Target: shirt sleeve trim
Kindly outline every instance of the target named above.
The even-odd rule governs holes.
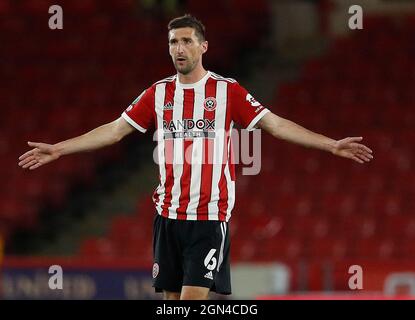
[[[122,115],[123,118],[131,125],[136,129],[141,132],[144,133],[148,130],[144,128],[138,124],[131,118],[125,113],[127,112],[123,112]]]
[[[250,123],[246,129],[249,131],[256,129],[255,126],[260,119],[264,116],[265,116],[266,113],[270,112],[270,110],[266,108],[264,108]]]

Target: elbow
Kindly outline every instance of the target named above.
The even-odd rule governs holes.
[[[283,138],[284,125],[282,121],[276,121],[272,127],[272,129],[270,131],[273,137],[280,139],[284,139]]]
[[[133,131],[133,127],[126,122],[121,116],[120,118],[114,121],[110,124],[111,126],[111,134],[113,142],[114,143],[116,143],[120,141],[127,135]]]
[[[111,125],[110,136],[111,136],[110,138],[111,144],[114,144],[121,141],[124,138],[125,134],[122,129],[115,120]]]
[[[279,139],[283,138],[283,134],[284,128],[286,125],[286,120],[274,114],[270,114],[269,116],[265,114],[264,121],[260,120],[261,128],[262,129],[263,129],[274,137]]]

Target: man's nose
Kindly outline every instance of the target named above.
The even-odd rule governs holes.
[[[178,42],[177,51],[179,54],[180,54],[184,52],[184,49],[183,51],[184,47],[183,44],[179,43]]]

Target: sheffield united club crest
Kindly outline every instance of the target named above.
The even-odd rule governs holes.
[[[152,277],[155,278],[158,276],[159,272],[159,267],[158,263],[154,263],[153,266],[152,273]]]
[[[205,99],[204,104],[204,109],[207,111],[212,111],[216,109],[216,107],[217,103],[215,98],[213,97],[209,97]]]

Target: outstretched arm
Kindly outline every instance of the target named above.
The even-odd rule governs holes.
[[[360,163],[368,162],[373,159],[372,150],[360,143],[357,143],[363,139],[362,137],[350,137],[339,140],[332,139],[320,134],[315,133],[291,121],[278,116],[271,112],[269,112],[257,123],[257,127],[266,131],[275,137],[278,138],[308,147],[324,150],[341,157],[348,158]]]
[[[60,142],[56,144],[50,144],[35,142],[28,142],[28,145],[33,148],[19,157],[19,165],[24,169],[28,168],[32,170],[57,159],[64,155],[81,152],[90,151],[114,144],[130,133],[135,130],[130,124],[121,117],[116,120],[96,128],[80,136]]]

